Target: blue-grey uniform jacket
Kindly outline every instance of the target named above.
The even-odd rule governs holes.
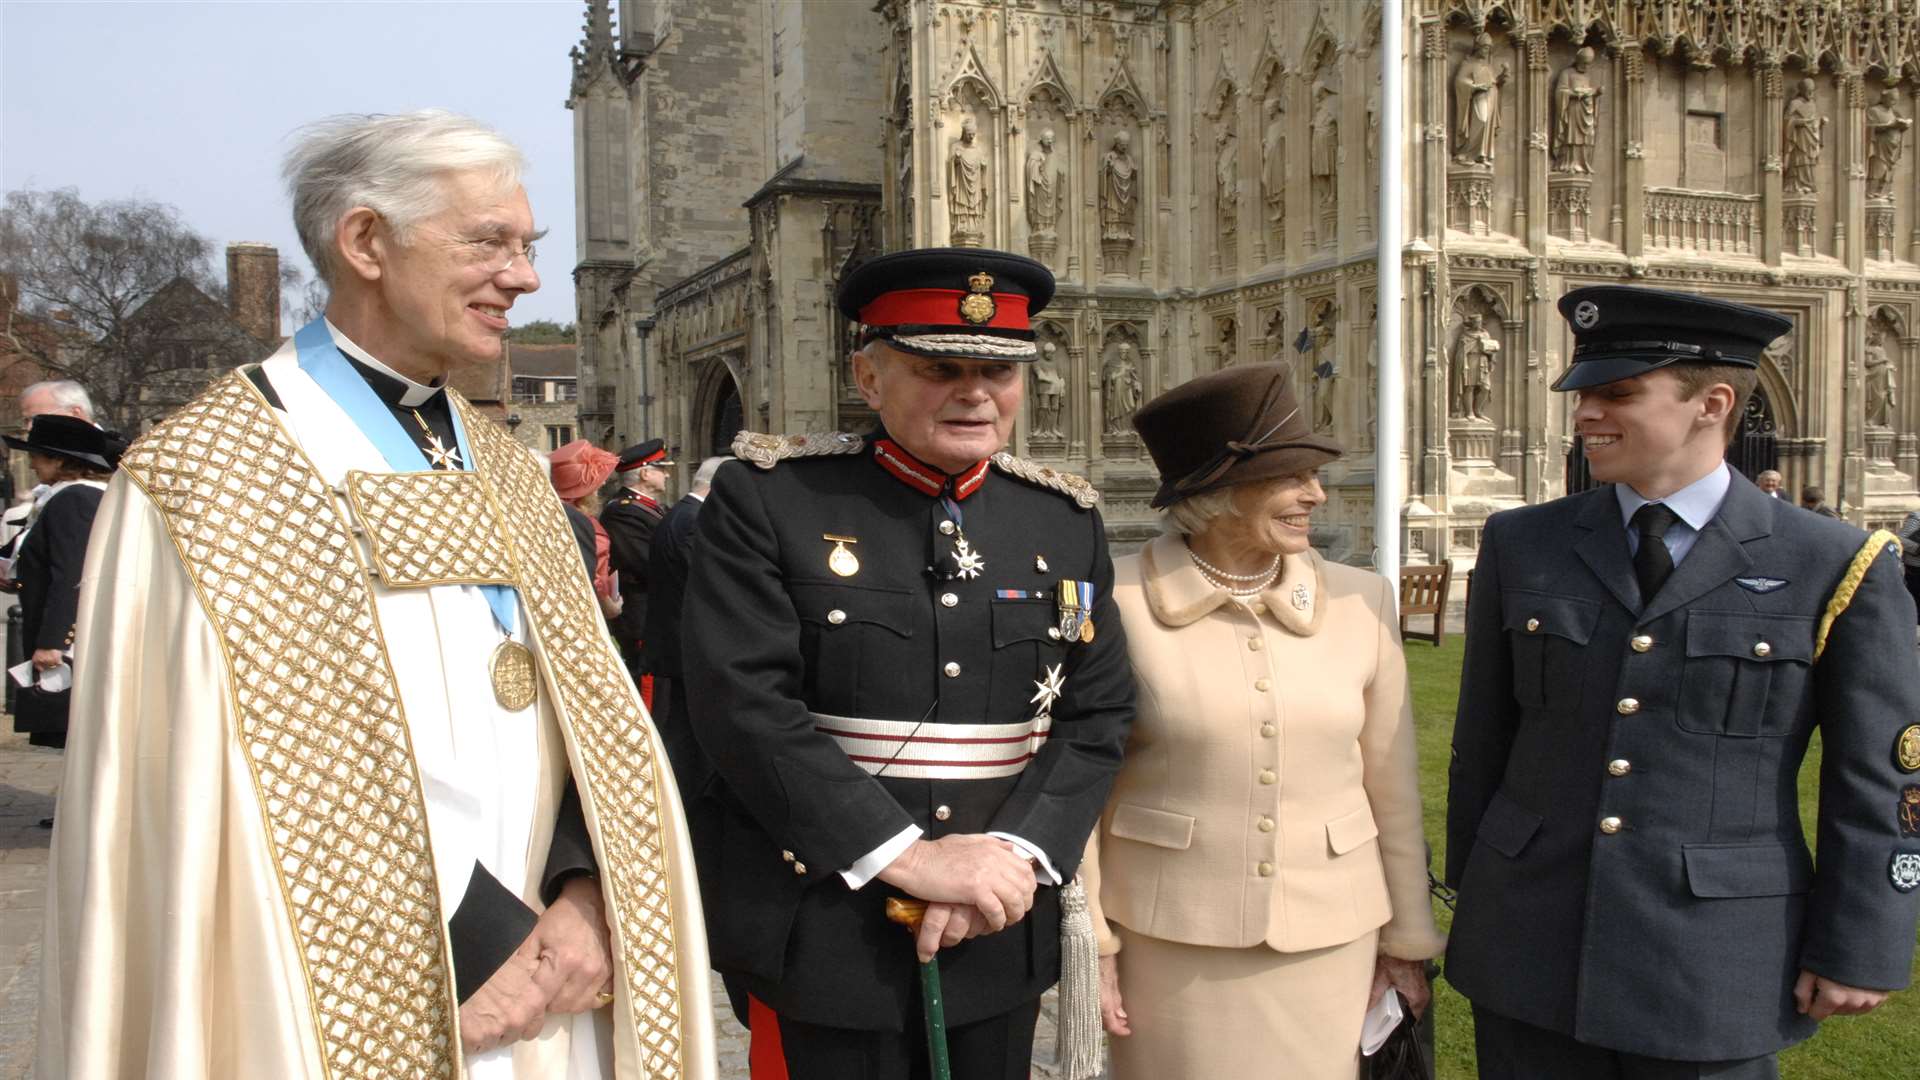
[[[1617,497],[1611,486],[1489,518],[1472,581],[1465,662],[1454,737],[1448,817],[1447,880],[1460,890],[1446,977],[1478,1006],[1598,1046],[1667,1059],[1718,1060],[1763,1056],[1812,1035],[1816,1024],[1796,1012],[1791,990],[1801,968],[1851,986],[1892,990],[1908,983],[1920,892],[1896,884],[1896,857],[1920,852],[1920,837],[1902,834],[1901,789],[1920,780],[1902,768],[1896,742],[1920,716],[1920,666],[1913,651],[1915,614],[1895,548],[1879,551],[1815,661],[1820,616],[1866,538],[1859,529],[1768,498],[1736,473],[1722,506],[1650,604],[1642,606]],[[1816,725],[1823,739],[1816,866],[1798,818],[1797,777]]]

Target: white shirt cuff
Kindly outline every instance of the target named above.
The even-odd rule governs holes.
[[[839,871],[849,888],[856,891],[862,888],[895,860],[923,834],[918,826],[910,825],[847,868]]]
[[[1062,885],[1062,879],[1051,863],[1045,852],[1019,836],[997,831],[987,834],[996,838],[1004,840],[1013,845],[1024,855],[1038,864],[1049,884],[1056,886]]]

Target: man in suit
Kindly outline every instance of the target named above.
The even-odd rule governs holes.
[[[1113,569],[1089,483],[1004,453],[1035,351],[1030,319],[1053,295],[1052,275],[1034,260],[976,248],[882,255],[846,276],[837,299],[843,313],[866,328],[852,362],[857,385],[883,426],[875,434],[741,435],[702,510],[681,632],[693,732],[715,771],[719,842],[702,851],[715,963],[749,1016],[755,1077],[902,1079],[927,1072],[917,961],[939,956],[952,1075],[977,1080],[1027,1077],[1039,995],[1060,976],[1060,903],[1116,771],[1132,711],[1133,685],[1111,592]],[[885,920],[883,901],[900,895],[930,902],[916,938]]]
[[[1802,488],[1800,496],[1800,507],[1824,517],[1839,519],[1841,515],[1825,503],[1824,490],[1820,486],[1809,485]]]
[[[663,501],[673,461],[669,459],[663,440],[651,439],[622,451],[615,471],[621,487],[600,512],[600,521],[610,540],[610,565],[618,576],[622,605],[621,614],[609,622],[628,667],[649,709],[653,708],[651,677],[647,675],[641,656],[643,635],[647,622],[652,537],[667,510]]]
[[[1789,323],[1762,309],[1660,290],[1604,285],[1572,291],[1559,302],[1577,337],[1573,362],[1553,389],[1579,393],[1573,419],[1600,488],[1488,519],[1476,568],[1451,766],[1446,877],[1459,891],[1446,977],[1473,1002],[1482,1078],[1775,1078],[1775,1052],[1809,1037],[1826,1016],[1869,1012],[1908,981],[1920,884],[1920,843],[1897,814],[1920,760],[1920,674],[1909,647],[1915,610],[1901,583],[1897,546],[1767,497],[1724,463],[1725,445],[1757,378],[1757,356]],[[1797,773],[1815,725],[1823,737],[1817,870],[1798,818]]]
[[[733,458],[715,455],[702,461],[691,479],[688,492],[668,510],[655,530],[648,575],[648,599],[642,663],[654,682],[654,714],[686,803],[696,797],[704,783],[705,769],[697,763],[698,748],[693,742],[683,694],[674,692],[683,675],[680,641],[681,610],[699,514],[719,467]]]
[[[1768,469],[1759,473],[1755,480],[1756,485],[1762,493],[1777,499],[1782,497],[1780,493],[1783,486],[1783,476],[1778,470]]]

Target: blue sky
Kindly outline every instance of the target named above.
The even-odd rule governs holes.
[[[533,166],[525,180],[536,217],[551,232],[541,245],[542,289],[515,304],[514,322],[543,318],[572,322],[574,248],[572,114],[564,108],[571,77],[567,51],[580,37],[584,5],[574,0],[379,0],[239,0],[185,3],[0,0],[0,189],[75,187],[90,201],[136,196],[176,206],[186,222],[221,246],[236,240],[267,241],[312,276],[295,234],[277,171],[292,131],[309,120],[339,112],[392,112],[435,105],[468,113],[498,128],[525,150]]]

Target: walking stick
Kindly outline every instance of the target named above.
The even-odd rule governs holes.
[[[946,1037],[943,997],[937,956],[919,964],[930,1066],[931,1080],[952,1080]],[[888,920],[902,925],[917,934],[927,907],[926,901],[888,897],[885,901],[885,913]]]

